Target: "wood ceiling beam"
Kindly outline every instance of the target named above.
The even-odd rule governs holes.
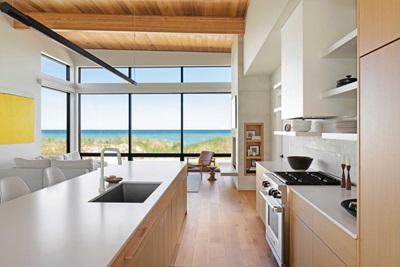
[[[68,30],[87,31],[126,31],[149,32],[193,33],[212,34],[231,34],[244,35],[244,19],[235,17],[215,17],[193,16],[144,16],[122,15],[108,15],[86,14],[47,13],[41,12],[27,12],[25,14],[56,31]],[[20,29],[26,29],[27,27],[18,21],[14,21],[14,27]]]

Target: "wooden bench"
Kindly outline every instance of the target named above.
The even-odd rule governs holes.
[[[233,166],[231,163],[219,163],[220,172],[221,176],[238,176],[238,172],[237,171]]]

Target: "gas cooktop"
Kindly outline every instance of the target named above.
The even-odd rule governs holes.
[[[285,184],[290,185],[340,185],[340,181],[337,179],[324,173],[320,172],[271,172],[274,176]]]

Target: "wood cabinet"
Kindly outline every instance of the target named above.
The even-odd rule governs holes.
[[[264,123],[258,122],[249,122],[244,124],[244,173],[245,176],[254,176],[256,173],[256,168],[255,161],[264,161]]]
[[[290,254],[289,258],[290,266],[318,267],[323,266],[330,266],[334,267],[345,266],[349,266],[353,267],[357,266],[357,244],[355,239],[354,239],[312,206],[294,192],[290,190],[290,225],[289,229],[290,237]]]
[[[396,41],[372,53],[360,58],[360,90],[359,99],[360,103],[359,164],[359,228],[360,266],[398,266],[400,261],[400,217],[399,194],[400,182],[398,178],[400,157],[400,150],[396,148],[400,141],[400,123],[397,117],[400,112],[400,107],[399,103],[400,95],[399,85],[400,81],[399,71],[400,67],[400,41]],[[395,1],[383,1],[372,5],[379,10],[381,5],[389,7],[389,3],[398,16],[400,11],[399,2]],[[364,11],[364,2],[370,4],[371,1],[362,1],[360,5]]]
[[[290,234],[289,238],[290,242],[290,252],[289,261],[291,267],[308,267],[312,266],[312,259],[313,253],[312,249],[313,245],[313,233],[309,227],[292,211],[290,211]]]
[[[358,27],[359,31],[359,47],[361,56],[366,54],[387,44],[388,43],[400,38],[400,18],[399,14],[400,10],[400,1],[396,0],[387,0],[383,1],[369,0],[359,1],[359,23]]]
[[[321,98],[321,93],[335,86],[337,80],[349,74],[355,76],[357,71],[357,63],[356,58],[350,59],[337,58],[333,60],[321,58],[322,52],[334,42],[356,28],[356,4],[354,0],[319,1],[303,0],[298,5],[282,28],[281,37],[282,99],[282,109],[281,113],[283,119],[340,116],[356,116],[356,104],[354,100],[334,98]],[[340,20],[338,20],[337,14],[340,14]]]
[[[263,221],[264,225],[266,224],[266,203],[264,199],[258,192],[265,189],[262,184],[262,182],[266,180],[263,176],[263,173],[267,172],[267,170],[259,165],[260,164],[257,164],[256,169],[256,210],[262,221]]]
[[[153,266],[155,267],[168,266],[172,256],[186,213],[187,202],[186,191],[187,190],[186,169],[184,169],[167,190],[130,239],[127,244],[111,265],[114,267],[144,267]]]

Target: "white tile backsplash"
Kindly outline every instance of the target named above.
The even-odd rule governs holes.
[[[353,141],[348,141],[325,139],[318,137],[289,137],[289,153],[286,155],[297,156],[308,156],[314,158],[311,168],[340,177],[342,173],[341,166],[341,155],[343,155],[350,158],[351,162],[351,168],[350,175],[352,182],[357,183],[357,142]],[[347,169],[346,174],[347,176]]]

